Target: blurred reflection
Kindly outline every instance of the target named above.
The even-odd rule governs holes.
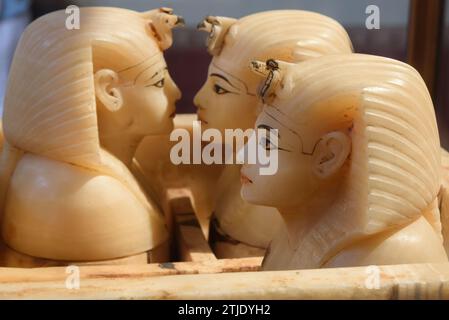
[[[442,42],[440,48],[440,55],[438,72],[437,95],[436,106],[437,104],[437,114],[439,122],[440,135],[442,144],[446,149],[449,149],[449,92],[448,88],[449,82],[449,1],[446,0],[445,6],[444,21],[442,33]]]
[[[2,0],[0,3],[0,79],[0,114],[3,110],[3,103],[7,80],[9,67],[17,43],[23,30],[24,30],[30,19],[29,12],[30,0]]]

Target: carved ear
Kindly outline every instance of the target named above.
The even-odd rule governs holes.
[[[95,86],[95,92],[96,96],[101,102],[105,107],[108,111],[115,112],[121,109],[123,105],[123,101],[121,92],[117,87],[119,80],[117,73],[111,70],[107,69],[101,69],[95,73],[95,80],[94,78]]]
[[[184,25],[184,20],[181,16],[173,15],[173,9],[169,8],[160,8],[143,13],[142,14],[146,20],[148,18],[148,27],[149,31],[155,38],[158,42],[161,50],[165,50],[169,48],[173,43],[172,30],[173,28]]]
[[[223,46],[224,39],[229,29],[237,20],[233,18],[223,17],[208,16],[202,21],[198,24],[197,28],[198,30],[208,32],[209,36],[207,40],[207,44],[208,52],[212,55],[219,55]]]
[[[349,136],[339,131],[334,131],[323,136],[316,147],[312,157],[313,171],[315,175],[322,179],[328,178],[338,171],[342,167],[349,155],[351,150],[351,140]]]

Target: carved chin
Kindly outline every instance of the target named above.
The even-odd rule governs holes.
[[[241,197],[246,201],[250,203],[255,204],[261,205],[264,201],[264,199],[261,199],[260,195],[258,193],[254,188],[255,186],[251,183],[246,183],[248,184],[243,184],[241,188]]]

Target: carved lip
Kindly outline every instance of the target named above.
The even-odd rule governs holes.
[[[252,184],[254,182],[247,177],[247,176],[242,173],[241,174],[240,180],[242,185],[248,184]]]
[[[200,114],[198,114],[197,117],[198,121],[202,122],[200,123],[208,124],[208,122],[202,118]]]

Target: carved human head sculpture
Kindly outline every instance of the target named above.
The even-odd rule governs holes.
[[[210,65],[207,80],[196,96],[194,102],[198,109],[198,117],[202,124],[203,128],[215,128],[221,130],[238,128],[243,129],[252,128],[259,112],[256,92],[260,79],[249,70],[247,66],[254,58],[263,61],[269,58],[273,58],[291,62],[298,62],[328,54],[352,53],[352,44],[344,28],[335,20],[317,13],[295,10],[279,10],[258,13],[247,16],[238,20],[230,18],[209,16],[198,25],[199,29],[209,32],[207,43],[209,53],[213,55],[213,59]]]
[[[24,33],[17,48],[11,70],[4,111],[4,128],[6,141],[16,148],[66,162],[90,166],[100,164],[100,139],[111,132],[139,136],[167,133],[172,129],[172,116],[175,110],[174,103],[181,95],[168,73],[162,52],[172,44],[171,29],[183,21],[177,16],[172,14],[171,9],[162,8],[143,13],[117,8],[81,8],[81,25],[79,30],[69,30],[65,28],[66,14],[62,10],[44,16],[32,23]]]
[[[183,22],[181,18],[172,14],[171,9],[162,8],[143,13],[124,9],[100,7],[80,9],[81,24],[79,29],[71,30],[66,28],[67,16],[64,11],[53,12],[36,20],[25,30],[17,47],[10,73],[3,118],[5,141],[0,167],[0,208],[2,216],[2,238],[10,248],[33,257],[64,261],[92,261],[114,259],[143,253],[162,245],[169,237],[162,212],[145,195],[129,169],[138,143],[144,136],[168,133],[172,130],[175,105],[181,94],[168,73],[162,52],[172,44],[171,29]]]
[[[271,60],[268,67],[266,63],[254,62],[251,66],[255,72],[266,76],[259,93],[265,105],[256,123],[256,128],[278,129],[277,143],[264,140],[264,148],[278,151],[278,171],[273,175],[259,175],[259,165],[245,165],[241,172],[247,179],[242,188],[242,197],[251,203],[277,207],[283,216],[294,215],[301,219],[318,221],[304,244],[321,239],[323,253],[350,239],[402,226],[424,215],[439,233],[438,209],[434,206],[440,187],[440,143],[432,101],[425,84],[418,72],[407,64],[387,58],[358,54],[321,57],[295,65]],[[311,256],[323,258],[316,252]],[[320,210],[311,210],[318,206]]]

